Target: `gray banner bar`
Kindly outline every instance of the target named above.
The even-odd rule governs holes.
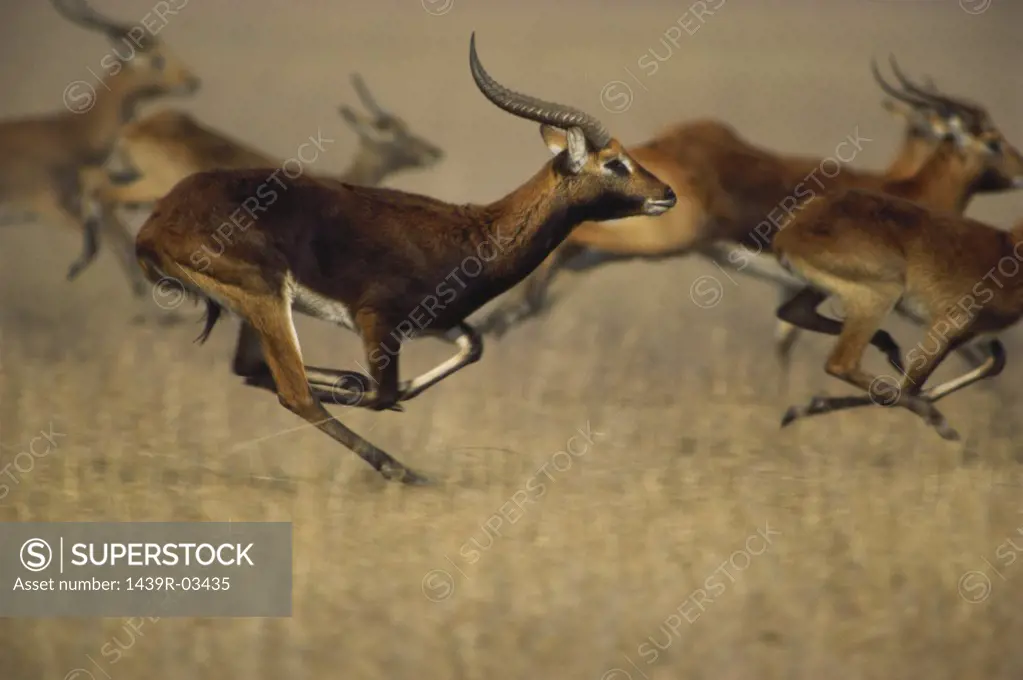
[[[192,522],[164,523],[31,523],[1,522],[0,535],[0,617],[290,617],[292,612],[292,523]]]

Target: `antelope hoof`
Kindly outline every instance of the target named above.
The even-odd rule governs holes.
[[[929,425],[935,429],[939,436],[948,441],[960,441],[960,435],[948,422],[941,412],[929,402],[925,420]]]
[[[422,486],[431,484],[429,479],[411,469],[404,466],[396,461],[384,463],[379,470],[380,474],[388,481],[397,482],[412,486]]]
[[[960,437],[957,431],[951,427],[946,419],[929,398],[917,395],[910,395],[902,398],[899,404],[917,415],[928,425],[933,428],[944,439],[950,441],[958,441]]]
[[[782,428],[786,427],[796,420],[806,415],[808,411],[807,407],[794,406],[789,407],[782,418],[780,427]]]
[[[786,427],[799,418],[826,412],[830,409],[826,397],[817,396],[812,398],[807,406],[790,406],[783,416],[781,423],[782,428]]]
[[[797,406],[791,406],[785,413],[782,418],[781,422],[780,427],[783,428],[789,425],[799,417],[799,411]]]

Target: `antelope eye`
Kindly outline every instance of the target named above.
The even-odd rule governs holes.
[[[989,140],[986,145],[989,150],[994,153],[1000,153],[1002,150],[1002,142],[998,138],[993,140]]]
[[[618,175],[627,176],[629,173],[628,169],[624,163],[616,158],[610,160],[604,164],[604,168]]]

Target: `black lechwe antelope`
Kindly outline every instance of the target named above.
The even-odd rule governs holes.
[[[266,194],[269,169],[201,172],[182,181],[158,203],[138,235],[136,249],[141,266],[153,282],[169,276],[207,304],[206,339],[223,306],[240,315],[259,334],[263,357],[234,369],[249,383],[276,390],[280,403],[355,452],[386,478],[414,482],[423,478],[331,417],[320,400],[345,400],[375,410],[392,409],[481,357],[481,337],[463,319],[525,277],[581,222],[666,212],[677,200],[670,187],[639,165],[595,118],[579,110],[514,92],[495,82],[478,61],[473,34],[470,44],[470,69],[476,85],[490,102],[512,114],[541,124],[541,135],[554,156],[534,176],[503,198],[487,205],[455,205],[422,195],[301,176]],[[370,367],[371,381],[358,373],[305,367],[292,319],[292,309],[359,332]],[[460,346],[457,355],[413,380],[399,382],[398,353],[404,339],[421,335],[443,335]],[[196,255],[230,214],[244,216],[251,210],[248,224],[218,257],[196,265]],[[481,264],[479,271],[464,271],[468,257]],[[340,387],[339,382],[366,384],[365,391]],[[454,273],[461,284],[449,282]]]

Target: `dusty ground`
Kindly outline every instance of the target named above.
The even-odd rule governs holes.
[[[350,454],[279,407],[273,396],[241,386],[226,369],[235,323],[220,326],[206,347],[191,344],[197,325],[167,329],[130,323],[137,310],[109,254],[72,286],[62,276],[79,245],[76,237],[41,225],[0,231],[0,462],[8,462],[41,428],[66,433],[55,453],[36,461],[0,503],[3,520],[289,520],[294,522],[294,616],[289,619],[158,620],[131,638],[124,620],[0,620],[0,675],[9,680],[116,678],[579,678],[597,680],[701,678],[1019,678],[1023,672],[1020,486],[1018,333],[1009,337],[1010,366],[997,382],[948,399],[944,411],[965,436],[962,444],[947,444],[907,414],[862,410],[778,430],[783,407],[823,389],[843,391],[820,370],[828,345],[817,337],[804,342],[789,385],[782,388],[768,348],[774,295],[759,283],[730,281],[702,262],[621,263],[559,280],[557,309],[486,348],[484,360],[397,413],[343,412],[345,422],[439,482],[425,490],[386,486]],[[347,73],[359,69],[381,98],[448,151],[435,171],[396,178],[391,184],[457,201],[490,201],[522,180],[547,158],[535,126],[494,110],[474,89],[466,66],[469,31],[476,29],[481,57],[494,75],[515,87],[591,109],[625,142],[638,142],[669,122],[696,116],[720,116],[763,145],[826,156],[854,129],[871,139],[855,163],[880,168],[892,153],[900,129],[881,109],[867,69],[868,57],[896,50],[903,66],[986,103],[1006,134],[1023,145],[1023,92],[1013,71],[1023,55],[1018,33],[1023,8],[1003,1],[974,16],[953,2],[817,2],[729,0],[650,75],[637,62],[686,13],[688,3],[504,2],[402,3],[305,1],[283,10],[278,3],[190,3],[161,34],[204,78],[205,90],[181,105],[210,123],[284,157],[319,128],[339,140],[317,163],[325,171],[341,171],[355,142],[333,112],[350,94]],[[43,2],[2,9],[3,115],[59,108],[62,89],[107,52],[104,42],[61,23]],[[353,336],[304,319],[298,327],[311,362],[350,366],[361,354]],[[1023,195],[978,199],[969,214],[1004,225],[1023,214]],[[617,79],[632,87],[632,105],[618,114],[601,109],[601,89]],[[719,278],[721,303],[703,310],[688,293],[700,275]],[[426,340],[408,349],[405,370],[425,368],[449,350]],[[105,10],[134,21],[151,7],[146,1],[95,2]],[[557,455],[582,428],[592,439],[575,459]],[[116,663],[100,651],[115,639],[125,650]],[[525,493],[522,513],[500,518]]]

